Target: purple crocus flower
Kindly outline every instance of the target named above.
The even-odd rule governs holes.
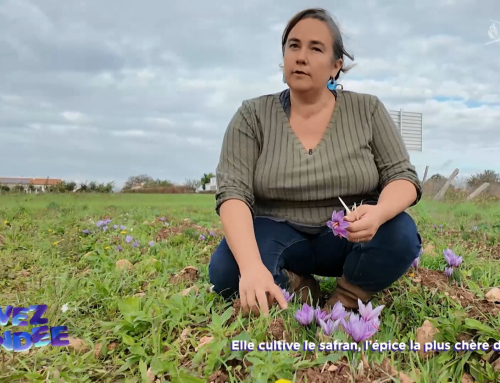
[[[211,232],[210,230],[209,235],[213,237],[215,236],[215,233],[212,231]]]
[[[342,324],[346,331],[351,337],[355,342],[361,342],[368,339],[376,333],[377,329],[372,322],[368,322],[360,318],[357,314],[351,313],[347,322],[345,319],[341,319]]]
[[[125,230],[127,228],[123,225],[121,225],[120,228],[121,230]]]
[[[450,278],[452,276],[454,269],[453,267],[446,267],[444,272],[447,277]]]
[[[372,308],[372,303],[370,302],[366,305],[365,306],[359,298],[358,299],[359,313],[363,320],[368,321],[370,321],[378,317],[380,313],[385,306],[386,305],[382,305],[375,307],[377,308]]]
[[[287,302],[291,300],[294,297],[295,293],[290,294],[287,290],[283,289],[281,289],[282,292],[284,297]]]
[[[139,244],[138,240],[135,240],[135,241],[132,246],[135,248],[139,246]]]
[[[152,246],[154,246],[155,242],[154,241],[150,241],[149,244],[150,248]]]
[[[129,235],[127,235],[125,239],[127,243],[130,243],[132,241],[133,237]]]
[[[316,319],[316,324],[319,325],[320,325],[321,321],[326,322],[332,316],[325,311],[318,307],[318,308],[315,309],[314,314],[314,315]]]
[[[411,267],[416,268],[418,268],[420,260],[420,256],[416,257],[418,258],[415,258],[411,265]]]
[[[114,225],[113,227],[115,230],[118,229],[119,225]]]
[[[207,238],[203,235],[200,235],[199,239],[201,240],[205,240]]]
[[[335,321],[339,319],[343,319],[349,315],[349,312],[346,311],[344,307],[340,301],[337,301],[333,307],[329,315],[331,319]]]
[[[87,229],[84,229],[82,232],[85,234],[89,234],[91,232]]]
[[[458,267],[461,265],[462,261],[462,257],[457,256],[452,250],[448,248],[449,249],[444,250],[443,253],[445,259],[449,266],[454,267]]]
[[[165,222],[165,226],[170,226],[170,223],[169,222]]]
[[[298,309],[296,313],[294,315],[295,319],[301,324],[305,326],[310,325],[314,318],[314,309],[310,306],[308,304],[304,303],[301,309]]]
[[[103,226],[102,230],[103,228],[103,231],[107,231],[108,230],[108,226]]]
[[[98,227],[100,227],[104,225],[104,221],[100,220],[96,223],[97,228]]]
[[[122,251],[122,247],[119,245],[118,244],[117,249],[118,251]]]
[[[165,219],[166,218],[162,217],[161,216],[160,221],[165,221]]]
[[[347,238],[348,236],[346,229],[349,225],[349,223],[344,220],[344,212],[342,211],[337,212],[334,210],[332,214],[332,219],[327,222],[327,226],[333,231],[334,235],[341,237]]]
[[[329,318],[325,321],[326,320],[319,319],[319,324],[322,328],[323,332],[326,336],[330,336],[337,328],[340,323],[341,320],[339,319],[335,321],[333,321]]]

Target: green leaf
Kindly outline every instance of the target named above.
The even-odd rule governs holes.
[[[172,376],[171,379],[172,383],[205,383],[205,380],[189,375],[186,371],[182,370],[178,370],[178,376]]]
[[[135,340],[130,336],[124,333],[125,334],[121,334],[122,339],[125,344],[132,346],[136,344]]]

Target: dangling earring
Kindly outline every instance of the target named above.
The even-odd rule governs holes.
[[[286,83],[286,81],[284,73],[283,74],[282,79],[283,83],[287,84]]]
[[[333,79],[333,77],[330,77],[330,79],[327,84],[328,89],[333,90],[331,91],[336,90],[337,86],[337,84],[336,80]]]

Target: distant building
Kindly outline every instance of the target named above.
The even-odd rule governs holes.
[[[63,179],[40,178],[15,177],[0,177],[0,186],[5,186],[11,189],[18,187],[27,193],[35,192],[36,193],[41,192],[45,192],[48,186],[54,186],[60,184]]]

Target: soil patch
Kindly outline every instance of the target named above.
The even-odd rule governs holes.
[[[429,269],[419,268],[414,272],[415,276],[412,280],[416,286],[419,284],[430,289],[437,289],[437,291],[443,293],[460,304],[466,311],[469,316],[477,319],[483,317],[485,313],[493,315],[498,315],[500,311],[493,302],[489,302],[485,299],[480,299],[471,292],[450,282],[443,272]]]
[[[183,282],[194,282],[198,279],[199,271],[196,267],[192,266],[187,266],[177,274],[173,275],[169,280],[170,283],[177,284]]]

